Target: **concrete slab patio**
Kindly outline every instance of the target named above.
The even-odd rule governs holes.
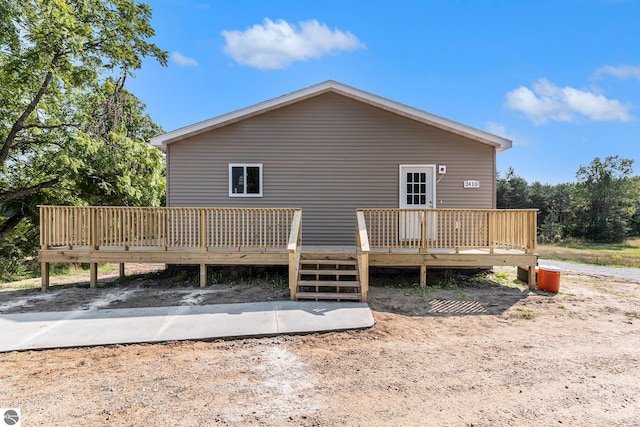
[[[190,306],[118,309],[98,309],[83,311],[29,313],[0,315],[0,352],[55,348],[117,344],[158,342],[180,340],[203,340],[225,338],[267,336],[365,328],[373,326],[374,320],[368,304],[360,302],[319,302],[277,301],[267,302]]]

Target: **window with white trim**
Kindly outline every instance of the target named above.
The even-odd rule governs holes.
[[[262,164],[229,164],[229,197],[262,197],[263,193],[262,183]]]

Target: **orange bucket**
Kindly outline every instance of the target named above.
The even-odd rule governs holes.
[[[544,291],[555,293],[558,293],[560,288],[560,269],[554,267],[546,266],[540,266],[538,269],[538,289]]]

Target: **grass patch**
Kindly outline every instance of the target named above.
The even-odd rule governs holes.
[[[577,295],[578,294],[567,292],[563,292],[565,291],[560,290],[557,295],[573,297],[576,297]]]
[[[463,274],[455,270],[445,269],[429,270],[426,287],[422,287],[415,281],[413,275],[407,274],[402,274],[396,277],[394,281],[390,283],[388,282],[382,285],[395,291],[402,292],[407,296],[413,294],[418,296],[425,301],[433,297],[435,293],[443,292],[458,300],[467,300],[468,296],[463,289],[465,285],[474,283],[475,277]],[[379,280],[380,278],[373,274],[369,276]]]
[[[509,276],[506,272],[502,271],[498,271],[500,272],[496,272],[494,275],[495,280],[499,283],[504,284],[510,280],[509,277]]]
[[[40,264],[37,262],[29,260],[24,262],[17,273],[6,275],[6,277],[0,277],[0,284],[13,282],[30,279],[39,278],[41,274],[40,268]],[[86,274],[90,269],[90,264],[86,263],[50,263],[50,276],[68,276],[82,274]],[[98,272],[103,273],[113,271],[118,267],[111,264],[100,264],[98,267]]]
[[[515,269],[511,269],[510,271],[496,271],[484,275],[485,279],[484,278],[485,282],[490,283],[497,284],[502,286],[506,286],[512,288],[521,289],[526,288],[529,286],[522,282],[517,279]],[[478,277],[478,283],[481,283],[482,279],[481,277]]]
[[[41,283],[24,283],[16,285],[11,286],[1,283],[0,284],[0,291],[9,290],[13,291],[16,290],[20,290],[39,289],[41,285],[39,284]]]
[[[525,319],[530,320],[534,319],[538,315],[535,311],[525,308],[518,308],[519,313],[519,317],[521,317]]]
[[[207,272],[207,284],[227,284],[232,286],[242,284],[264,286],[269,289],[281,289],[288,288],[289,284],[288,279],[288,271],[287,267],[278,266],[260,267],[251,267],[240,266],[236,267],[208,267]]]
[[[587,264],[625,267],[640,268],[640,238],[632,238],[621,244],[607,244],[591,243],[579,241],[568,241],[558,244],[538,244],[537,251],[541,258],[546,258]]]

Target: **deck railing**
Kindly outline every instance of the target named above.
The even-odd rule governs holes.
[[[486,249],[493,253],[495,249],[513,249],[531,253],[536,251],[536,209],[518,210],[482,210],[460,209],[359,209],[365,219],[371,248],[392,250],[397,249],[418,249],[424,253],[434,249],[452,249],[457,252],[462,249]]]
[[[198,250],[239,248],[287,248],[291,225],[295,213],[301,210],[294,208],[225,208],[171,207],[102,207],[40,206],[40,243],[42,249],[65,247],[71,249],[75,247],[85,247],[96,250],[102,247],[116,247],[128,250],[133,247],[170,249],[171,248],[184,248]]]

